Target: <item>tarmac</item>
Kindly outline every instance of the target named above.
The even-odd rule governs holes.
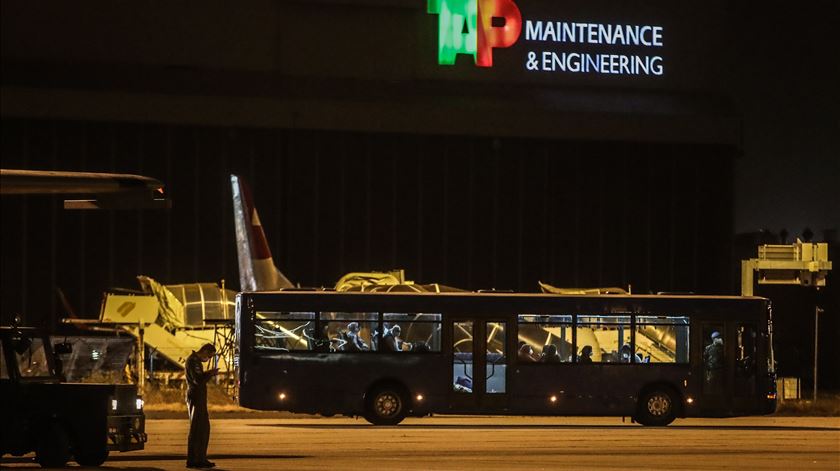
[[[648,469],[700,470],[705,469],[793,469],[840,470],[840,417],[755,417],[720,419],[681,419],[664,428],[643,427],[618,418],[566,417],[490,417],[444,416],[408,419],[401,426],[375,427],[359,418],[269,418],[259,415],[249,418],[214,418],[211,412],[212,428],[209,455],[221,470],[301,469],[437,470],[586,469],[611,470]],[[144,451],[113,453],[102,469],[184,470],[188,422],[184,419],[151,419],[146,423],[149,440]],[[1,462],[4,467],[25,468],[36,467],[30,456],[19,458],[5,456]]]

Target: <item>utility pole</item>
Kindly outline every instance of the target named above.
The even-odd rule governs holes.
[[[145,389],[145,354],[144,331],[144,325],[141,320],[138,324],[136,367],[138,377],[137,386],[139,396],[143,396]]]
[[[815,309],[815,326],[814,349],[814,367],[813,390],[813,402],[815,405],[817,401],[818,383],[818,327],[819,315],[824,310],[817,306]]]

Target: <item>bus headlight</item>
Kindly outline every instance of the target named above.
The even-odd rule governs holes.
[[[416,396],[416,400],[419,402],[423,400],[424,398],[425,397],[421,394],[417,394]]]
[[[690,405],[694,403],[694,399],[691,397],[687,397],[686,399],[686,403]]]
[[[135,403],[136,407],[137,410],[141,410],[143,408],[144,404],[144,402],[142,398],[137,398]]]
[[[558,397],[556,395],[552,395],[549,397],[549,401],[553,404],[554,404],[558,401]]]
[[[287,397],[287,395],[285,393],[281,392],[280,394],[279,392],[278,398],[280,401],[284,401]]]

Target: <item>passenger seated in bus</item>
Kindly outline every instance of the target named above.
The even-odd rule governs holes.
[[[466,377],[458,375],[454,383],[454,390],[458,392],[462,392],[471,393],[472,391],[472,380]]]
[[[593,351],[591,345],[585,345],[581,350],[579,357],[579,363],[593,363],[592,358]]]
[[[637,363],[641,363],[644,361],[639,353],[633,354],[631,345],[629,343],[625,343],[620,350],[620,361],[623,363],[631,363],[631,360],[633,360]]]
[[[394,325],[393,327],[387,330],[382,338],[382,351],[389,352],[398,352],[402,351],[402,345],[403,341],[398,337],[401,333],[401,329],[399,325]]]
[[[344,335],[347,342],[344,346],[344,351],[369,351],[369,346],[360,338],[360,328],[358,322],[350,322],[347,327],[347,330]]]
[[[371,346],[374,351],[379,351],[380,349],[381,338],[381,334],[378,328],[374,328],[371,334]]]
[[[400,337],[401,333],[401,329],[399,325],[395,325],[391,330],[391,336],[393,337],[396,349],[396,351],[402,351],[404,342]]]
[[[520,346],[518,352],[518,360],[522,362],[532,363],[538,360],[535,356],[533,349],[531,346],[524,342],[520,342]]]
[[[540,362],[549,363],[557,363],[561,362],[561,358],[559,354],[555,345],[549,344],[544,347],[541,355]]]

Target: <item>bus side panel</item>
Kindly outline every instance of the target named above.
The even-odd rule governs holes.
[[[526,364],[516,366],[512,392],[511,410],[516,413],[544,415],[564,415],[631,416],[635,415],[639,395],[645,388],[655,385],[668,385],[684,397],[684,381],[688,376],[688,366],[684,365],[612,364]]]
[[[425,414],[437,404],[442,406],[446,401],[448,382],[445,357],[440,354],[412,354],[342,353],[313,353],[297,354],[291,353],[256,357],[244,378],[240,388],[240,404],[245,407],[261,410],[276,410],[303,413],[358,415],[364,414],[365,394],[373,387],[384,382],[396,383],[404,387],[415,414]],[[417,394],[423,395],[423,402],[414,400]]]

